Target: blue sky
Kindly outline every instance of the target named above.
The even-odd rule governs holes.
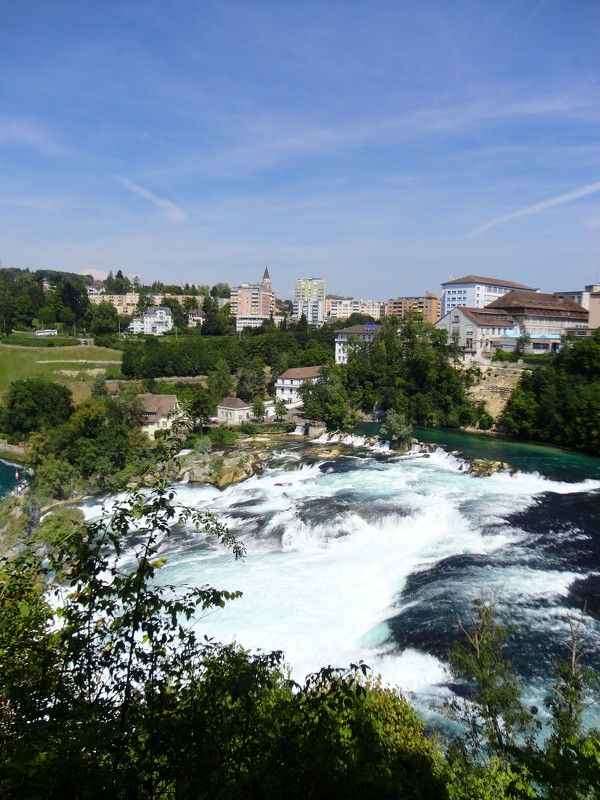
[[[473,273],[515,280],[549,291],[579,288],[600,278],[600,2],[596,0],[394,0],[136,0],[1,0],[0,11],[0,255],[4,266],[62,269],[99,274],[118,269],[149,282],[239,283],[259,280],[267,263],[278,296],[290,296],[296,276],[322,276],[330,292],[375,300],[436,290],[447,277]]]

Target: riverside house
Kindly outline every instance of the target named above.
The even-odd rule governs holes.
[[[275,396],[276,400],[283,400],[289,406],[295,406],[300,405],[302,401],[299,392],[300,387],[305,381],[310,380],[315,381],[319,379],[322,366],[312,366],[290,369],[277,377],[275,385]]]
[[[174,421],[182,417],[183,414],[176,395],[164,395],[148,393],[144,393],[137,396],[142,408],[143,417],[142,430],[151,439],[155,439],[157,431],[166,431],[171,429]]]

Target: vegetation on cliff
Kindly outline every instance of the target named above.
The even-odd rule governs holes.
[[[600,455],[600,331],[595,331],[593,335],[577,340],[566,340],[560,353],[554,356],[549,364],[525,373],[511,394],[501,419],[500,424],[505,431],[519,438],[548,442],[585,451],[596,455]]]

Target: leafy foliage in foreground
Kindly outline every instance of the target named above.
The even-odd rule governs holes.
[[[239,597],[239,593],[207,586],[189,589],[157,584],[156,577],[164,562],[161,552],[175,524],[194,528],[210,547],[229,548],[237,559],[245,556],[242,545],[210,514],[180,506],[166,483],[175,442],[150,494],[133,493],[98,522],[79,524],[75,518],[65,518],[47,534],[54,546],[50,556],[37,556],[34,550],[0,566],[0,796],[7,798],[196,798],[204,800],[240,798],[439,800],[502,800],[540,797],[591,800],[600,796],[600,733],[584,727],[582,714],[590,677],[580,664],[579,629],[574,624],[570,661],[558,670],[552,694],[546,702],[550,732],[544,743],[537,740],[537,710],[523,708],[519,685],[502,651],[507,633],[497,621],[493,604],[478,602],[473,624],[461,627],[466,642],[456,645],[450,661],[455,675],[470,686],[469,701],[449,703],[445,710],[467,730],[444,755],[404,697],[369,677],[365,664],[351,665],[349,669],[327,667],[308,677],[302,686],[289,679],[281,652],[251,654],[235,645],[218,645],[196,631],[202,616]]]
[[[252,655],[235,646],[220,646],[197,635],[194,620],[240,595],[208,586],[183,590],[156,584],[155,577],[163,562],[160,551],[174,523],[196,527],[218,547],[228,547],[240,559],[244,549],[218,521],[206,513],[178,506],[174,493],[162,483],[147,495],[133,493],[99,522],[55,529],[55,552],[45,559],[30,553],[0,567],[0,794],[6,798],[138,798],[349,797],[414,798],[445,797],[442,757],[413,710],[398,694],[366,679],[366,667],[358,665],[346,670],[329,667],[309,677],[302,687],[287,678],[282,652]]]
[[[585,705],[598,690],[597,675],[581,664],[580,635],[583,618],[571,622],[570,659],[557,667],[551,691],[544,701],[545,716],[535,707],[526,707],[522,700],[520,683],[503,651],[509,632],[497,621],[495,600],[484,598],[475,602],[475,617],[469,628],[459,622],[465,641],[455,643],[451,656],[451,667],[454,675],[465,682],[470,692],[464,702],[453,700],[446,703],[444,709],[446,715],[464,725],[465,734],[456,740],[450,752],[451,768],[466,777],[454,797],[497,798],[537,798],[572,800],[593,800],[600,797],[600,730],[586,727],[583,717]],[[462,794],[463,789],[470,786],[469,793]]]

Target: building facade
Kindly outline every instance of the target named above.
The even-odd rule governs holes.
[[[338,331],[335,340],[335,362],[339,364],[346,364],[348,360],[348,350],[353,347],[353,342],[359,343],[366,342],[372,342],[381,330],[381,326],[375,323],[367,323],[363,325],[354,325]]]
[[[524,352],[540,354],[559,351],[562,336],[570,332],[584,332],[588,325],[588,312],[570,299],[534,292],[513,290],[482,309],[455,307],[436,324],[437,328],[446,330],[449,340],[454,340],[461,350],[465,360],[487,362],[497,350],[515,351],[520,343]]]
[[[325,318],[325,292],[326,288],[324,280],[319,278],[299,278],[295,280],[294,291],[294,300],[292,318],[298,321],[303,313],[311,325],[322,325]]]
[[[587,310],[570,299],[542,293],[517,290],[513,290],[488,305],[487,309],[494,311],[502,310],[509,314],[517,320],[522,332],[532,336],[539,335],[553,335],[562,336],[571,331],[582,330],[588,327],[589,314]]]
[[[233,425],[238,425],[243,422],[251,420],[252,414],[252,409],[250,404],[236,397],[226,397],[217,405],[217,419],[220,424]]]
[[[370,316],[377,320],[381,319],[384,315],[385,306],[384,302],[349,298],[339,298],[334,296],[328,295],[325,301],[325,314],[326,318],[337,319],[346,319],[354,313],[362,314]]]
[[[134,292],[121,295],[116,295],[101,293],[88,293],[88,298],[91,305],[98,305],[103,302],[108,302],[116,308],[118,314],[126,316],[133,316],[137,311],[139,300],[139,293]]]
[[[395,299],[389,299],[385,307],[385,315],[402,317],[406,313],[410,312],[419,314],[426,321],[434,324],[441,318],[441,305],[439,297],[437,293],[426,292],[426,296],[406,297],[399,297]]]
[[[139,317],[133,319],[129,325],[129,331],[134,334],[157,335],[161,335],[173,329],[173,322],[171,310],[166,307],[154,307],[149,309]]]
[[[536,293],[537,289],[510,281],[474,275],[469,275],[464,277],[450,280],[442,284],[441,315],[445,316],[451,309],[458,307],[481,308],[486,306],[508,292],[517,290]]]
[[[167,431],[171,429],[175,420],[182,418],[183,414],[176,395],[160,395],[148,393],[137,395],[137,399],[142,407],[142,430],[150,439],[154,440],[158,431]]]
[[[276,297],[271,284],[268,268],[265,268],[261,284],[242,284],[232,289],[230,300],[231,312],[233,316],[260,320],[259,326],[264,319],[268,319],[274,313]]]
[[[283,400],[288,406],[296,406],[301,404],[302,402],[299,392],[300,387],[305,381],[310,380],[315,381],[319,379],[322,366],[313,366],[290,369],[284,373],[277,377],[275,385],[275,396],[276,400]]]
[[[458,307],[452,310],[436,323],[436,328],[447,330],[448,339],[455,342],[461,350],[464,359],[468,361],[486,361],[490,359],[494,350],[493,343],[508,335],[518,338],[520,334],[520,330],[517,320],[505,311],[491,311],[486,308],[482,309]]]
[[[316,327],[322,326],[325,320],[324,311],[324,305],[322,301],[318,300],[294,300],[293,306],[292,319],[298,321],[304,315],[309,325]]]

